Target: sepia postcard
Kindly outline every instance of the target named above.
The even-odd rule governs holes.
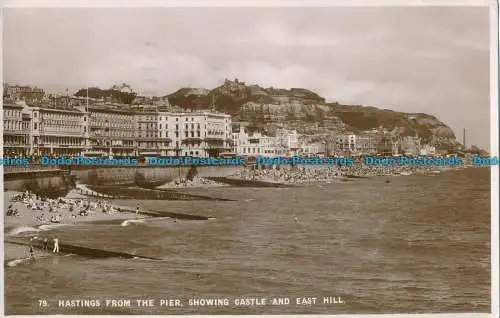
[[[498,4],[493,1],[248,1],[122,1],[6,1],[2,9],[2,136],[0,164],[3,207],[3,315],[327,315],[343,317],[426,314],[437,317],[499,317],[498,262],[499,194],[498,99]]]

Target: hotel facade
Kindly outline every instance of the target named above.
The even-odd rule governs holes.
[[[63,108],[30,106],[23,101],[4,103],[3,110],[3,119],[4,155],[14,156],[19,155],[95,155],[119,157],[128,156],[217,156],[232,150],[231,129],[231,116],[226,114],[210,112],[171,112],[153,107],[130,107],[107,105],[80,106]]]

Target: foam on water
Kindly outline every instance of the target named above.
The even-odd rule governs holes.
[[[29,261],[32,261],[28,256],[27,258],[23,258],[15,259],[8,261],[6,264],[7,267],[15,267],[21,264],[27,264],[31,262]],[[68,257],[73,256],[78,254],[64,254],[62,255],[52,255],[36,256],[35,260],[32,260],[34,261],[42,259],[46,259],[53,256],[64,257]]]
[[[171,217],[155,217],[151,218],[147,219],[147,220],[151,221],[152,220],[162,220],[171,219]],[[144,220],[146,221],[146,219]]]
[[[126,220],[121,223],[121,227],[122,226],[124,227],[129,225],[131,224],[140,223],[138,224],[146,222],[145,221],[145,219],[128,219],[130,220]]]
[[[46,224],[38,226],[38,229],[41,231],[47,231],[56,228],[67,226],[69,226],[69,224]]]
[[[39,229],[27,226],[21,226],[13,229],[9,232],[8,231],[8,235],[11,235],[16,236],[25,233],[35,232],[39,232],[41,230]]]
[[[15,259],[8,262],[7,263],[6,265],[9,267],[14,267],[22,263],[30,260],[30,258],[22,258],[18,259]]]

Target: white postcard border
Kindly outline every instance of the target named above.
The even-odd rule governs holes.
[[[119,1],[109,0],[3,0],[3,7],[48,7],[72,7],[77,8],[90,7],[206,7],[288,7],[377,6],[490,6],[490,97],[491,108],[490,127],[491,141],[490,152],[491,156],[499,156],[499,126],[498,65],[498,44],[499,40],[498,19],[498,2],[493,0],[268,0],[263,2],[248,0],[123,0]],[[499,306],[499,172],[499,166],[491,166],[491,173],[491,303],[491,313],[476,314],[472,313],[428,314],[394,314],[360,315],[356,314],[344,315],[272,315],[272,317],[343,317],[347,318],[354,317],[378,318],[383,317],[400,318],[404,317],[461,318],[499,317],[500,313]],[[1,267],[0,290],[4,296],[4,267]],[[3,166],[0,165],[0,191],[4,193],[3,174]],[[79,315],[40,315],[40,317],[70,317]],[[185,315],[192,318],[219,316],[224,315]],[[0,139],[0,155],[3,155],[3,133]],[[4,313],[4,297],[0,302],[0,313]],[[5,233],[1,230],[0,238],[3,247]],[[241,317],[260,317],[264,315],[237,315]],[[3,194],[0,198],[0,206],[4,206],[4,197]],[[0,60],[3,66],[3,53],[0,49]],[[0,220],[3,225],[4,213],[0,213]],[[0,259],[4,264],[4,253],[0,253]],[[0,112],[0,122],[3,123],[3,112]],[[91,315],[97,317],[106,317],[110,315]],[[3,21],[3,12],[0,11],[0,20]],[[136,315],[123,317],[149,317]],[[0,71],[0,79],[3,83],[3,75]],[[0,43],[2,43],[2,32],[0,32]],[[38,315],[22,316],[15,317],[32,317]],[[3,84],[0,92],[3,92]]]

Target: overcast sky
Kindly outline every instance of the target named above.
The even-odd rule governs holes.
[[[303,87],[316,92],[328,100],[372,106],[408,112],[423,112],[435,115],[453,128],[461,142],[463,127],[469,128],[468,141],[489,150],[489,12],[487,7],[374,7],[328,8],[145,8],[139,9],[95,8],[91,9],[61,8],[30,9],[12,8],[4,10],[4,80],[8,83],[33,85],[63,91],[67,88],[72,92],[87,85],[106,88],[125,81],[140,93],[147,95],[164,95],[185,86],[213,88],[223,83],[224,78],[237,78],[248,83],[284,88]]]

